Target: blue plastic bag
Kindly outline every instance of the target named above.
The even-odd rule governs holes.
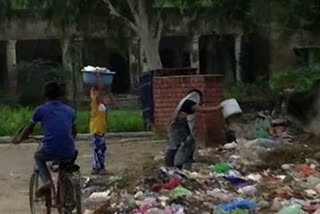
[[[243,187],[252,185],[255,184],[251,181],[248,181],[241,178],[229,176],[225,176],[223,177],[233,185],[239,188],[243,188]]]
[[[228,213],[229,213],[237,209],[240,209],[253,210],[257,208],[257,204],[251,201],[247,200],[237,200],[229,203],[225,204],[218,205],[218,210]]]

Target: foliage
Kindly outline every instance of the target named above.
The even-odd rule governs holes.
[[[280,24],[281,28],[287,31],[297,31],[298,29],[302,29],[314,31],[319,31],[318,26],[320,19],[320,1],[316,0],[300,1],[302,0],[282,0],[278,1],[272,0],[276,2],[275,7],[277,7],[277,13],[278,23]]]
[[[63,70],[60,65],[50,61],[40,60],[36,60],[32,62],[22,62],[17,65],[18,81],[18,87],[20,103],[24,105],[31,104],[38,104],[43,100],[43,96],[42,89],[45,83],[49,81],[55,81],[64,84],[69,77],[67,72],[63,72]]]
[[[33,13],[52,22],[58,26],[65,27],[67,31],[69,26],[76,26],[81,29],[81,26],[88,24],[88,20],[95,17],[100,16],[105,13],[105,4],[100,0],[65,0],[18,0],[20,3],[25,5],[25,7],[33,11]]]
[[[232,83],[225,83],[225,97],[226,99],[233,98],[241,102],[260,100],[261,98],[266,100],[273,97],[273,93],[269,86],[268,87],[268,82],[265,77],[259,77],[255,82],[251,83],[242,84]]]
[[[320,79],[320,65],[313,65],[315,66],[308,67],[304,67],[297,69],[284,69],[272,72],[271,78],[270,81],[270,87],[274,90],[281,90],[291,88],[291,89],[295,89],[297,91],[304,91],[310,89],[313,85],[313,83]]]
[[[114,111],[110,111],[108,117],[108,122],[109,132],[128,132],[143,131],[143,120],[139,110],[116,110]],[[17,108],[15,109],[7,107],[2,107],[0,110],[0,119],[2,122],[0,125],[0,136],[13,135],[22,127],[26,125],[30,120],[33,110],[34,109],[28,108]],[[79,133],[89,133],[89,112],[86,110],[81,110],[77,112],[77,127]],[[41,134],[41,129],[39,125],[38,125],[34,133],[35,134]]]

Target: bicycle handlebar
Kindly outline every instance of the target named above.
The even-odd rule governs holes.
[[[43,137],[41,137],[29,136],[28,138],[23,141],[29,140],[33,140],[38,142],[42,142]],[[20,135],[24,129],[26,127],[24,127],[20,129],[19,130],[15,135],[15,136],[12,137],[14,138]]]

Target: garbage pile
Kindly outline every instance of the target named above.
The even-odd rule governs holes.
[[[137,180],[137,184],[132,188],[125,188],[118,184],[127,177],[112,176],[106,181],[99,188],[88,185],[82,190],[90,195],[83,203],[86,208],[85,214],[259,214],[267,214],[271,213],[284,214],[320,214],[320,165],[318,160],[312,159],[313,150],[315,154],[317,150],[309,145],[300,143],[297,150],[294,136],[289,134],[287,125],[282,121],[272,122],[262,113],[257,119],[255,129],[253,133],[255,139],[250,140],[244,139],[237,139],[218,148],[199,150],[197,161],[193,166],[192,171],[188,171],[163,167],[157,168],[147,175]],[[275,159],[278,166],[267,166]],[[156,156],[155,161],[163,161],[163,157]],[[294,159],[293,156],[299,156],[299,159]],[[260,167],[262,162],[265,167]],[[88,178],[86,184],[90,183]]]
[[[317,161],[308,159],[304,164],[285,164],[276,170],[264,170],[253,172],[249,172],[245,171],[245,163],[240,156],[233,155],[224,163],[217,163],[212,165],[208,165],[203,163],[195,164],[193,171],[184,171],[162,167],[154,172],[154,174],[144,178],[134,189],[130,190],[117,188],[117,185],[112,185],[104,191],[92,193],[85,203],[88,209],[85,213],[104,214],[192,214],[199,213],[208,214],[215,213],[219,214],[230,213],[274,213],[285,214],[320,213],[320,165]],[[208,152],[208,154],[214,151],[200,151],[200,153]]]

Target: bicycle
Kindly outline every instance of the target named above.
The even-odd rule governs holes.
[[[48,168],[51,174],[57,173],[57,179],[54,183],[54,179],[51,175],[52,185],[51,190],[44,197],[40,198],[36,198],[36,193],[39,188],[40,176],[38,168],[35,163],[34,171],[30,179],[29,188],[29,200],[30,204],[31,214],[51,214],[52,209],[57,209],[59,214],[81,214],[81,198],[80,175],[80,167],[74,163],[78,154],[77,150],[74,158],[70,160],[58,161],[53,161],[47,162]],[[34,140],[40,142],[38,150],[41,146],[42,138],[29,137],[28,139]]]

